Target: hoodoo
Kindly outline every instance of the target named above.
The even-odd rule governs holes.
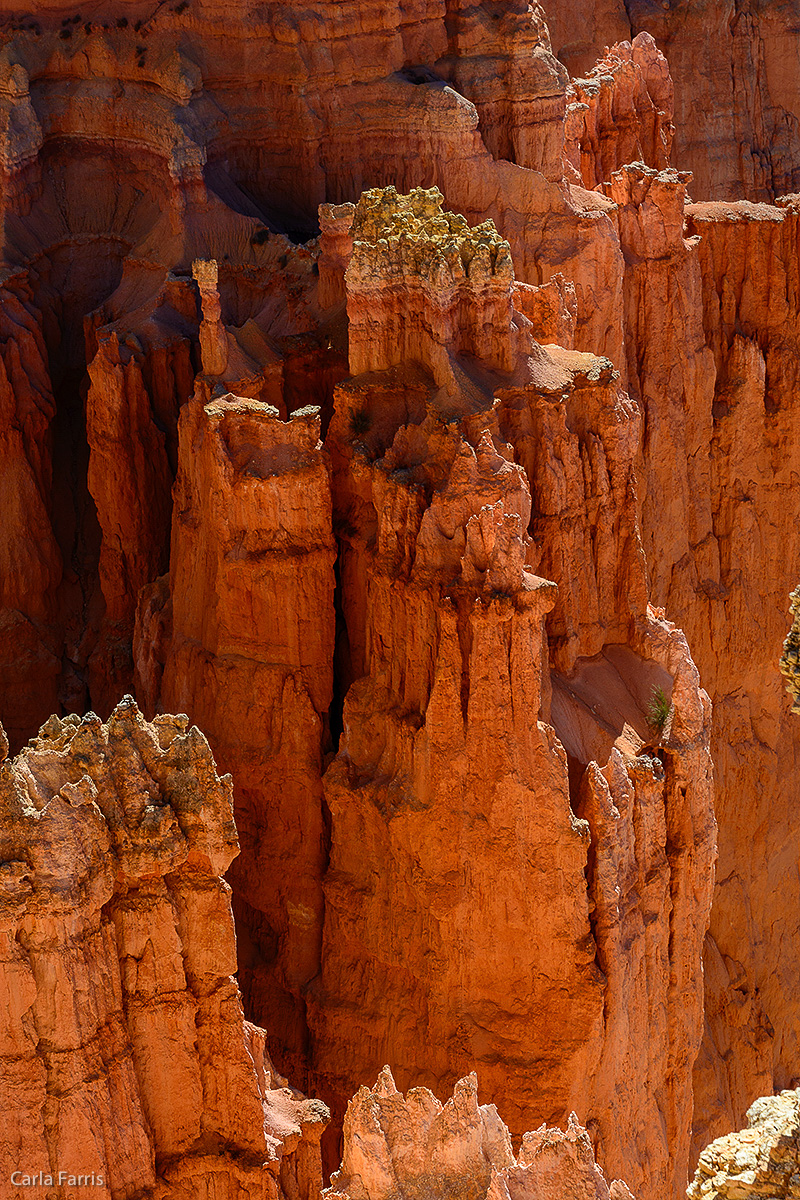
[[[0,1195],[25,1200],[33,1188],[145,1200],[368,1200],[540,1200],[579,1192],[606,1200],[658,1200],[715,1193],[731,1200],[780,1185],[800,1066],[800,808],[796,801],[800,459],[799,88],[795,20],[785,4],[622,4],[616,0],[342,3],[97,0],[78,12],[44,0],[27,12],[0,0],[0,808],[3,908]]]

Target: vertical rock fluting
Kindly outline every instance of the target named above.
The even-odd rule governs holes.
[[[391,1071],[385,1066],[372,1090],[363,1086],[349,1104],[345,1118],[342,1165],[323,1194],[326,1200],[387,1200],[391,1197],[411,1198],[424,1196],[436,1199],[454,1195],[496,1200],[542,1200],[550,1196],[585,1195],[602,1200],[630,1200],[631,1192],[620,1179],[608,1183],[594,1159],[590,1138],[571,1113],[566,1131],[544,1127],[524,1135],[519,1153],[515,1158],[509,1133],[494,1105],[477,1105],[477,1077],[473,1074],[456,1082],[452,1097],[443,1105],[428,1089],[417,1086],[404,1095],[397,1090]]]
[[[14,746],[31,732],[58,706],[58,687],[64,641],[56,629],[57,590],[63,578],[63,562],[52,524],[52,424],[55,408],[40,317],[34,305],[30,287],[24,277],[5,280],[0,305],[0,454],[3,466],[0,488],[2,515],[0,522],[0,717]]]
[[[696,1152],[719,1132],[741,1122],[748,1104],[761,1092],[792,1082],[797,1056],[796,961],[792,950],[797,933],[790,871],[780,894],[773,888],[800,836],[794,808],[783,801],[792,780],[797,738],[775,669],[786,630],[782,607],[800,566],[786,522],[797,501],[793,464],[797,441],[790,399],[795,387],[797,274],[794,248],[798,221],[792,197],[775,207],[746,203],[685,205],[685,175],[633,165],[614,173],[604,189],[618,206],[614,217],[629,267],[624,274],[628,383],[646,419],[642,462],[643,536],[654,597],[684,629],[712,702],[720,851],[714,910],[705,951],[707,1031],[695,1078]],[[744,851],[755,831],[764,832],[758,857]]]
[[[319,410],[301,408],[286,423],[264,402],[224,395],[207,403],[201,391],[182,410],[169,577],[141,593],[136,653],[140,685],[147,707],[187,712],[205,727],[219,764],[235,774],[235,815],[244,853],[231,872],[240,927],[240,978],[250,1014],[272,1016],[271,1038],[282,1061],[302,1072],[305,1061],[304,988],[318,971],[323,908],[321,887],[326,857],[321,781],[323,741],[332,692],[334,559],[328,462],[319,442]]]
[[[168,569],[172,505],[171,491],[177,462],[177,423],[180,408],[193,389],[192,341],[197,337],[196,299],[186,280],[166,280],[150,306],[144,306],[135,323],[127,313],[116,326],[100,309],[87,321],[87,354],[89,385],[86,400],[86,429],[89,448],[88,487],[96,506],[101,535],[98,570],[105,610],[99,635],[89,661],[90,693],[99,710],[108,711],[133,681],[132,637],[138,592]]]
[[[544,8],[554,52],[575,77],[588,72],[607,46],[645,33],[653,37],[666,56],[676,87],[674,162],[695,175],[694,194],[704,199],[769,201],[800,186],[797,162],[800,145],[800,92],[796,68],[798,29],[793,6],[762,2],[731,6],[718,0],[702,5],[653,4],[648,0],[604,0],[563,5],[545,0]]]
[[[58,1195],[79,1176],[92,1176],[93,1195],[230,1200],[245,1193],[260,1200],[316,1200],[320,1188],[319,1138],[328,1116],[325,1106],[292,1093],[271,1066],[261,1030],[245,1022],[235,978],[236,952],[229,888],[221,877],[238,851],[229,777],[219,778],[205,738],[183,718],[161,716],[149,725],[128,697],[104,726],[96,716],[51,718],[21,755],[0,765],[0,839],[3,845],[0,980],[5,1012],[0,1089],[6,1122],[0,1144],[4,1196],[27,1176],[50,1176]]]
[[[326,427],[332,382],[342,376],[328,325],[296,318],[309,284],[295,269],[304,252],[309,273],[314,252],[295,248],[277,228],[305,238],[314,232],[319,201],[353,199],[366,184],[435,182],[472,222],[501,217],[523,278],[536,287],[568,267],[575,276],[576,345],[610,354],[620,350],[615,322],[595,304],[598,293],[620,295],[618,250],[602,199],[571,200],[560,182],[566,76],[551,53],[540,9],[506,3],[495,13],[462,6],[446,11],[413,4],[376,13],[365,28],[354,9],[325,8],[314,39],[323,49],[310,66],[304,55],[305,33],[290,48],[274,23],[250,11],[243,43],[235,21],[221,53],[213,8],[191,15],[164,7],[144,21],[66,20],[46,8],[35,23],[6,18],[9,45],[0,65],[0,124],[3,261],[27,296],[30,319],[41,327],[44,370],[31,361],[35,390],[41,372],[53,410],[40,429],[44,468],[51,443],[57,456],[52,486],[20,511],[15,488],[7,537],[23,548],[6,616],[10,640],[4,677],[19,699],[1,703],[17,745],[53,710],[110,709],[132,680],[130,629],[138,589],[164,570],[176,409],[193,385],[197,315],[186,302],[192,261],[221,261],[216,297],[227,317],[225,377],[209,359],[208,372],[237,395],[252,395],[286,411],[321,401]],[[352,23],[349,55],[338,55],[340,31]],[[309,333],[309,345],[276,345],[272,334],[289,339]],[[267,292],[266,318],[251,319]],[[287,89],[279,110],[274,109],[274,88]],[[271,96],[266,124],[259,89]],[[28,472],[21,459],[8,474]],[[323,307],[333,298],[320,287]]]
[[[486,993],[462,1027],[440,1007],[430,1083],[449,1087],[475,1056],[500,1078],[502,1061],[534,1063],[539,1050],[499,980],[529,978],[542,952],[526,933],[553,900],[530,810],[566,862],[552,994],[538,1028],[549,1064],[563,1035],[566,1056],[541,1092],[526,1082],[520,1103],[555,1119],[574,1104],[590,1123],[598,1154],[639,1187],[645,1172],[660,1186],[682,1174],[699,988],[696,940],[704,925],[713,852],[701,696],[681,633],[647,608],[648,592],[684,629],[715,696],[724,844],[717,919],[706,949],[708,1035],[695,1083],[704,1121],[731,1123],[758,1090],[788,1082],[797,1047],[795,931],[768,879],[790,874],[797,830],[780,799],[796,747],[772,673],[784,627],[784,594],[800,574],[783,516],[794,511],[795,213],[785,208],[692,206],[683,229],[686,174],[666,169],[671,101],[662,61],[647,36],[617,46],[568,93],[538,8],[404,5],[363,14],[353,5],[322,5],[311,30],[256,11],[221,28],[216,10],[163,6],[137,30],[40,15],[44,27],[17,28],[0,69],[0,102],[8,335],[3,351],[8,526],[1,533],[3,711],[18,742],[53,708],[112,701],[131,675],[126,643],[139,587],[138,679],[147,702],[189,709],[235,774],[246,853],[234,869],[246,1002],[275,1028],[276,1051],[323,1076],[341,1043],[341,1074],[329,1073],[337,1104],[387,1057],[385,945],[405,964],[395,1003],[440,989],[449,971]],[[754,71],[753,134],[737,135],[738,175],[765,195],[793,177],[791,101],[764,104],[787,87],[775,39],[786,13],[714,11],[707,18],[716,29],[709,77],[678,92],[679,159],[689,103],[721,140],[691,160],[699,192],[730,177],[730,109],[749,105],[741,81]],[[384,251],[353,250],[353,200],[367,183],[434,184],[473,224],[495,217],[525,282],[515,285],[502,239],[452,220],[418,252],[395,227]],[[176,410],[191,388],[188,365],[199,313],[184,313],[189,332],[139,334],[153,279],[217,257],[220,270],[201,282],[205,381],[186,412],[170,577],[151,582],[164,569]],[[298,449],[306,415],[280,421],[338,380],[347,299],[355,377],[339,388],[330,437],[339,546],[335,680],[333,542],[318,450]],[[88,550],[65,516],[83,467],[52,421],[79,428],[86,385],[90,486],[97,508],[101,613]],[[344,837],[375,834],[372,870],[332,832],[326,960],[317,978],[328,833],[320,783],[322,748],[344,737],[328,778]],[[605,3],[553,13],[575,42],[592,22],[608,42],[625,38],[630,20]],[[576,1022],[609,1069],[587,1087],[559,1004],[580,973]],[[468,910],[483,888],[510,951],[491,981],[477,979],[480,954],[503,956]],[[667,50],[696,55],[671,9],[633,8]],[[657,748],[644,716],[653,685],[670,692],[676,707],[670,744]],[[110,331],[100,331],[87,382],[75,330],[112,293]],[[512,842],[513,879],[538,871],[533,914],[509,894],[502,839]],[[426,1035],[421,1009],[399,1029],[406,1083]],[[469,876],[450,872],[461,827],[452,797],[473,825]],[[294,249],[274,228],[309,237],[322,199],[322,242]],[[768,872],[740,848],[763,833]],[[485,795],[502,836],[480,838]],[[386,855],[405,901],[399,906],[380,872]],[[561,182],[562,112],[567,101],[568,180]],[[359,1004],[378,1016],[357,1046]],[[312,981],[312,1048],[306,1047],[305,993]],[[59,484],[51,486],[50,445],[61,453]],[[481,726],[496,700],[507,721]],[[630,1128],[637,1110],[657,1136]]]
[[[613,216],[627,264],[624,281],[628,385],[645,417],[641,472],[642,532],[653,596],[684,629],[712,703],[720,846],[717,891],[705,956],[707,1029],[695,1079],[696,1152],[713,1136],[740,1121],[755,1095],[792,1080],[797,1056],[796,976],[794,903],[773,887],[800,835],[793,806],[785,804],[797,742],[775,669],[786,627],[781,608],[800,566],[786,522],[797,501],[793,465],[797,442],[790,400],[795,385],[797,275],[794,250],[798,222],[791,197],[774,207],[746,203],[685,205],[686,174],[634,164],[615,171],[602,188],[617,205]],[[764,831],[759,857],[745,851],[755,831]]]
[[[798,430],[793,407],[797,387],[798,301],[797,241],[800,216],[792,197],[778,207],[710,204],[687,207],[688,232],[698,238],[705,335],[716,365],[711,427],[705,440],[711,522],[703,542],[675,565],[664,602],[685,627],[715,706],[713,750],[717,766],[720,861],[708,952],[708,1016],[713,1068],[698,1077],[698,1103],[709,1120],[698,1143],[742,1120],[745,1108],[758,1094],[790,1084],[797,1073],[800,1028],[797,994],[798,885],[792,869],[800,832],[797,807],[785,800],[792,790],[799,735],[776,670],[786,632],[785,599],[800,574],[800,556],[790,526],[797,499]],[[756,830],[759,856],[745,852]]]
[[[366,194],[353,220],[353,254],[343,279],[358,316],[352,342],[361,374],[339,386],[328,440],[334,468],[334,518],[341,543],[341,599],[353,682],[344,701],[342,742],[324,780],[332,828],[321,973],[311,988],[312,1080],[342,1110],[354,1082],[389,1058],[401,1079],[447,1089],[472,1062],[495,1093],[515,1066],[515,1087],[507,1107],[515,1131],[536,1119],[559,1120],[575,1106],[589,1122],[604,1163],[639,1189],[679,1189],[687,1171],[691,1117],[691,1072],[702,1029],[701,953],[711,894],[715,839],[707,741],[710,715],[682,634],[650,611],[636,513],[635,469],[639,443],[639,411],[620,393],[611,363],[587,354],[532,343],[526,318],[513,310],[514,274],[490,278],[493,321],[505,315],[506,329],[483,325],[485,358],[459,355],[465,331],[486,303],[487,272],[473,271],[476,235],[439,212],[439,197]],[[650,738],[645,712],[653,685],[670,688],[676,715],[668,748],[642,750]],[[407,344],[382,332],[401,321],[424,369],[387,360],[386,347]],[[492,259],[502,252],[487,230]]]

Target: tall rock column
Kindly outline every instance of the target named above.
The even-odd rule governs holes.
[[[708,1038],[698,1071],[698,1109],[708,1114],[708,1123],[698,1130],[697,1149],[718,1133],[741,1124],[747,1108],[759,1094],[793,1085],[800,1056],[800,971],[795,950],[800,938],[800,887],[794,867],[800,844],[800,814],[792,799],[800,734],[776,669],[787,630],[786,598],[800,576],[800,554],[793,522],[800,498],[796,465],[800,451],[800,424],[797,419],[800,274],[797,255],[800,215],[796,198],[790,197],[775,207],[746,203],[688,205],[687,231],[699,240],[704,325],[716,372],[708,443],[708,485],[714,526],[699,555],[677,564],[670,583],[669,607],[684,620],[715,707],[713,749],[719,782],[720,862],[707,954]],[[759,855],[750,852],[754,837],[758,839]]]
[[[326,718],[332,695],[334,559],[328,462],[319,442],[319,410],[301,409],[286,423],[265,403],[227,395],[205,404],[202,392],[182,409],[169,579],[142,593],[136,649],[141,691],[149,706],[185,712],[203,724],[220,765],[234,774],[236,820],[244,853],[232,870],[240,952],[240,976],[249,1013],[270,1015],[272,1044],[282,1066],[287,1062],[301,1080],[306,1038],[303,990],[318,970],[323,906],[321,883],[327,857],[320,778]]]
[[[4,849],[0,911],[0,989],[6,1014],[0,1048],[0,1098],[7,1121],[0,1143],[3,1195],[10,1195],[8,1182],[44,1191],[58,1196],[86,1187],[105,1200],[134,1194],[148,1200],[234,1200],[244,1194],[256,1200],[316,1200],[320,1191],[319,1138],[328,1116],[325,1106],[290,1093],[264,1053],[264,1031],[245,1022],[235,978],[236,952],[229,888],[221,877],[238,851],[229,777],[219,777],[206,739],[182,717],[161,716],[149,725],[128,696],[103,725],[97,716],[51,718],[19,757],[0,765],[0,825]]]
[[[28,280],[21,274],[6,280],[0,295],[0,455],[2,459],[2,520],[0,524],[0,716],[15,747],[32,734],[58,704],[58,689],[64,634],[58,628],[56,591],[63,578],[62,556],[53,527],[52,490],[52,425],[56,412],[41,321]]]
[[[179,410],[192,393],[194,381],[193,344],[197,336],[197,298],[189,281],[167,278],[138,316],[134,330],[125,318],[115,320],[110,302],[85,321],[89,383],[86,400],[86,425],[89,447],[88,486],[95,504],[102,535],[98,568],[105,609],[89,664],[90,693],[96,708],[105,713],[133,683],[132,639],[138,593],[168,569],[173,485],[177,460],[177,427]]]
[[[489,308],[483,275],[465,270],[454,310],[452,262],[468,261],[476,231],[464,231],[453,216],[391,191],[384,206],[369,192],[356,208],[346,287],[353,290],[355,377],[338,385],[328,440],[334,471],[334,521],[341,548],[342,647],[353,681],[344,701],[340,750],[323,777],[332,826],[321,972],[309,992],[313,1079],[340,1115],[354,1082],[389,1061],[399,1080],[447,1090],[473,1062],[491,1091],[504,1090],[513,1064],[507,1111],[513,1132],[578,1111],[608,1172],[626,1176],[641,1195],[679,1194],[685,1185],[692,1115],[691,1074],[702,1031],[702,945],[710,908],[715,850],[708,705],[683,635],[649,604],[636,486],[641,417],[608,359],[533,341],[511,270],[494,279]],[[656,687],[674,710],[668,739],[648,727],[647,708]],[[421,321],[420,314],[455,313],[458,322]],[[481,341],[459,341],[474,319]],[[411,301],[425,288],[424,307]]]

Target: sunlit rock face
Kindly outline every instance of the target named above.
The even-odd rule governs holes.
[[[0,984],[5,1014],[0,1092],[7,1121],[0,1148],[5,1194],[15,1175],[51,1174],[58,1185],[91,1175],[96,1195],[158,1197],[289,1197],[316,1200],[321,1182],[319,1140],[328,1118],[326,1106],[291,1091],[269,1062],[264,1031],[246,1022],[235,977],[236,953],[229,887],[221,877],[238,851],[229,777],[219,777],[206,739],[182,717],[160,716],[150,725],[128,697],[103,725],[97,716],[51,718],[21,754],[0,767],[0,836],[3,845]]]
[[[453,1195],[502,1200],[517,1196],[532,1200],[569,1195],[588,1195],[601,1200],[630,1200],[631,1192],[621,1180],[607,1183],[594,1158],[590,1138],[571,1113],[566,1132],[544,1126],[524,1134],[519,1153],[515,1158],[509,1133],[494,1104],[477,1105],[478,1081],[474,1074],[458,1081],[445,1105],[426,1088],[414,1087],[405,1096],[397,1090],[391,1071],[385,1066],[372,1090],[363,1086],[349,1104],[345,1116],[342,1165],[323,1194],[325,1200],[386,1200],[389,1196],[442,1198]]]
[[[688,1200],[697,1200],[701,1197],[747,1200],[755,1195],[787,1195],[795,1187],[800,1161],[798,1157],[798,1129],[800,1125],[800,1092],[787,1090],[777,1095],[760,1098],[753,1103],[747,1113],[747,1128],[718,1138],[702,1151],[694,1178],[687,1191]]]
[[[500,1104],[511,1063],[517,1081],[505,1112],[513,1133],[578,1113],[602,1166],[644,1198],[685,1186],[692,1121],[696,1148],[740,1121],[753,1096],[794,1080],[798,1033],[797,806],[790,802],[800,735],[774,669],[787,631],[785,598],[800,576],[796,539],[797,206],[794,188],[791,45],[785,9],[737,13],[657,7],[382,4],[281,8],[191,1],[142,12],[133,4],[90,16],[38,5],[35,20],[7,10],[0,64],[0,206],[3,268],[0,322],[0,712],[15,752],[53,712],[107,716],[131,689],[149,717],[182,710],[204,730],[221,770],[230,772],[242,853],[229,870],[246,1016],[268,1028],[277,1066],[335,1106],[332,1142],[351,1094],[390,1060],[403,1087],[422,1081],[444,1095],[474,1064]],[[648,722],[654,688],[672,713],[660,732]],[[715,846],[710,746],[721,857],[709,926]]]

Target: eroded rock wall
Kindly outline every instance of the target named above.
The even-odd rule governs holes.
[[[700,953],[710,900],[715,850],[706,704],[682,634],[650,609],[637,513],[640,412],[622,390],[612,362],[571,348],[577,330],[575,293],[562,280],[538,287],[515,282],[509,246],[489,222],[475,229],[443,208],[440,192],[366,192],[357,206],[324,209],[319,271],[330,310],[349,315],[350,378],[337,384],[324,451],[317,410],[297,410],[286,420],[266,403],[223,391],[240,338],[220,323],[214,267],[199,265],[208,373],[181,411],[170,576],[141,592],[136,637],[138,680],[149,707],[184,708],[207,727],[215,752],[236,777],[236,811],[247,853],[234,872],[242,984],[251,1011],[269,1016],[275,1050],[331,1099],[340,1116],[359,1081],[389,1057],[404,1082],[420,1079],[443,1091],[477,1061],[491,1089],[502,1089],[509,1058],[518,1063],[519,1081],[507,1110],[517,1133],[537,1119],[564,1120],[573,1107],[589,1122],[602,1160],[644,1187],[679,1188],[688,1160],[692,1064],[699,1044],[702,1004]],[[645,713],[653,686],[667,687],[674,711],[669,744],[654,744]],[[531,334],[548,324],[567,345],[542,347]],[[324,750],[339,749],[322,779]]]
[[[148,708],[186,711],[204,724],[221,766],[235,773],[235,815],[244,853],[231,871],[239,926],[240,977],[250,1013],[273,1017],[272,1043],[299,1079],[307,1063],[303,989],[318,972],[323,907],[322,888],[326,849],[321,780],[325,725],[332,697],[334,644],[334,552],[328,460],[320,442],[319,409],[298,409],[287,422],[262,401],[224,395],[211,401],[207,394],[194,397],[181,410],[170,575],[141,593],[137,639],[139,686]]]
[[[649,610],[635,496],[640,413],[622,392],[610,361],[531,341],[529,323],[513,306],[515,282],[507,277],[505,310],[497,274],[473,270],[472,237],[445,218],[413,219],[422,197],[399,198],[409,220],[398,222],[396,197],[368,193],[355,210],[352,258],[343,278],[370,322],[354,331],[359,376],[338,386],[328,439],[334,470],[334,519],[341,542],[341,601],[353,679],[345,700],[339,754],[323,777],[332,830],[321,972],[311,989],[312,1079],[343,1109],[351,1081],[390,1058],[404,1083],[419,1078],[439,1090],[451,1087],[466,1064],[477,1061],[491,1091],[501,1089],[509,1060],[518,1064],[518,1085],[506,1105],[515,1132],[535,1119],[560,1120],[578,1104],[607,1162],[638,1186],[669,1188],[687,1172],[693,1062],[701,1031],[702,912],[710,905],[714,844],[710,766],[705,743],[710,715],[682,636]],[[384,277],[394,279],[390,317],[412,331],[427,313],[480,312],[487,287],[493,298],[493,339],[483,338],[478,365],[458,355],[460,333],[440,325],[429,374],[386,366],[383,330]],[[669,750],[645,752],[647,697],[661,681],[670,689],[676,713]],[[498,345],[515,354],[514,371],[496,377]],[[671,1080],[656,1100],[645,1080]],[[648,1044],[637,1041],[636,1027],[650,1029]],[[469,262],[464,279],[447,264]],[[488,231],[486,254],[501,255]],[[419,1037],[429,1046],[420,1071]],[[427,287],[425,305],[408,299]],[[653,1105],[642,1136],[641,1113]]]
[[[792,416],[795,299],[793,207],[684,205],[728,170],[731,113],[744,105],[747,39],[755,28],[786,29],[786,12],[691,15],[715,30],[696,87],[679,78],[673,158],[697,177],[667,168],[674,103],[663,59],[648,35],[623,40],[641,21],[676,63],[692,51],[679,8],[622,15],[604,4],[553,12],[554,47],[578,40],[622,41],[568,84],[537,6],[388,5],[284,11],[192,4],[78,21],[45,4],[33,22],[7,21],[0,67],[4,284],[8,525],[2,530],[2,711],[18,746],[51,710],[109,709],[133,678],[132,619],[139,696],[148,709],[183,707],[207,729],[216,755],[232,771],[245,851],[233,873],[247,1011],[269,1022],[280,1060],[327,1083],[340,1109],[363,1076],[390,1057],[386,986],[394,978],[400,1081],[431,1027],[438,1030],[429,1083],[448,1088],[477,1058],[498,1086],[506,1056],[529,1066],[511,1125],[579,1109],[602,1159],[637,1188],[681,1186],[692,1102],[686,1078],[699,1034],[700,958],[714,855],[706,742],[709,720],[688,646],[713,692],[724,832],[718,911],[706,949],[707,1037],[695,1081],[702,1139],[791,1072],[796,1038],[794,928],[769,880],[793,858],[797,830],[784,798],[796,750],[773,667],[784,632],[784,597],[799,575],[783,516],[795,508]],[[784,54],[762,38],[753,113],[764,131],[735,133],[742,188],[773,196],[793,127],[771,102]],[[445,222],[435,203],[377,241],[352,206],[364,188],[435,185],[459,216]],[[713,154],[685,156],[689,99],[697,121],[718,113]],[[670,740],[660,747],[646,721],[653,686],[675,703]],[[461,1025],[437,976],[479,998]],[[524,936],[545,909],[558,915],[556,946]],[[504,936],[490,943],[471,905],[485,894]],[[538,1027],[512,994],[523,979],[544,1006]],[[564,856],[556,901],[539,836]],[[588,1044],[607,1067],[592,1076],[580,1066]],[[536,907],[518,882],[534,871]],[[452,866],[467,838],[470,872]],[[742,63],[731,77],[730,38]]]
[[[325,1106],[291,1091],[271,1065],[262,1030],[245,1021],[235,977],[236,953],[229,887],[221,878],[238,851],[229,777],[219,778],[205,738],[182,717],[160,716],[150,725],[128,697],[103,725],[97,716],[51,718],[21,754],[0,766],[0,836],[3,845],[0,984],[4,1009],[0,1090],[6,1120],[0,1144],[3,1195],[16,1194],[14,1175],[52,1175],[60,1195],[72,1176],[100,1178],[92,1194],[107,1197],[249,1197],[316,1200],[320,1188],[319,1139],[328,1116]]]
[[[703,542],[675,568],[665,603],[684,624],[714,704],[715,726],[712,747],[718,770],[717,810],[720,823],[720,858],[708,958],[710,1033],[717,1049],[713,1097],[704,1091],[703,1110],[710,1114],[719,1104],[724,1114],[707,1128],[712,1135],[741,1122],[745,1108],[761,1093],[790,1085],[796,1076],[798,1023],[795,995],[796,898],[790,870],[785,891],[774,886],[793,860],[800,830],[795,804],[788,802],[800,741],[777,669],[787,628],[785,604],[800,566],[796,544],[785,522],[795,503],[797,435],[794,407],[798,332],[796,243],[799,219],[792,199],[774,207],[739,204],[687,207],[689,233],[698,235],[706,338],[715,360],[716,378],[707,453],[711,523]],[[758,831],[759,862],[743,853],[742,829]]]
[[[593,66],[609,46],[648,33],[666,57],[672,77],[676,82],[674,164],[693,173],[692,197],[699,199],[769,201],[798,189],[798,150],[800,146],[800,84],[796,69],[798,26],[795,5],[762,1],[745,5],[653,3],[649,0],[585,2],[574,4],[544,3],[553,52],[574,77],[591,76]]]

